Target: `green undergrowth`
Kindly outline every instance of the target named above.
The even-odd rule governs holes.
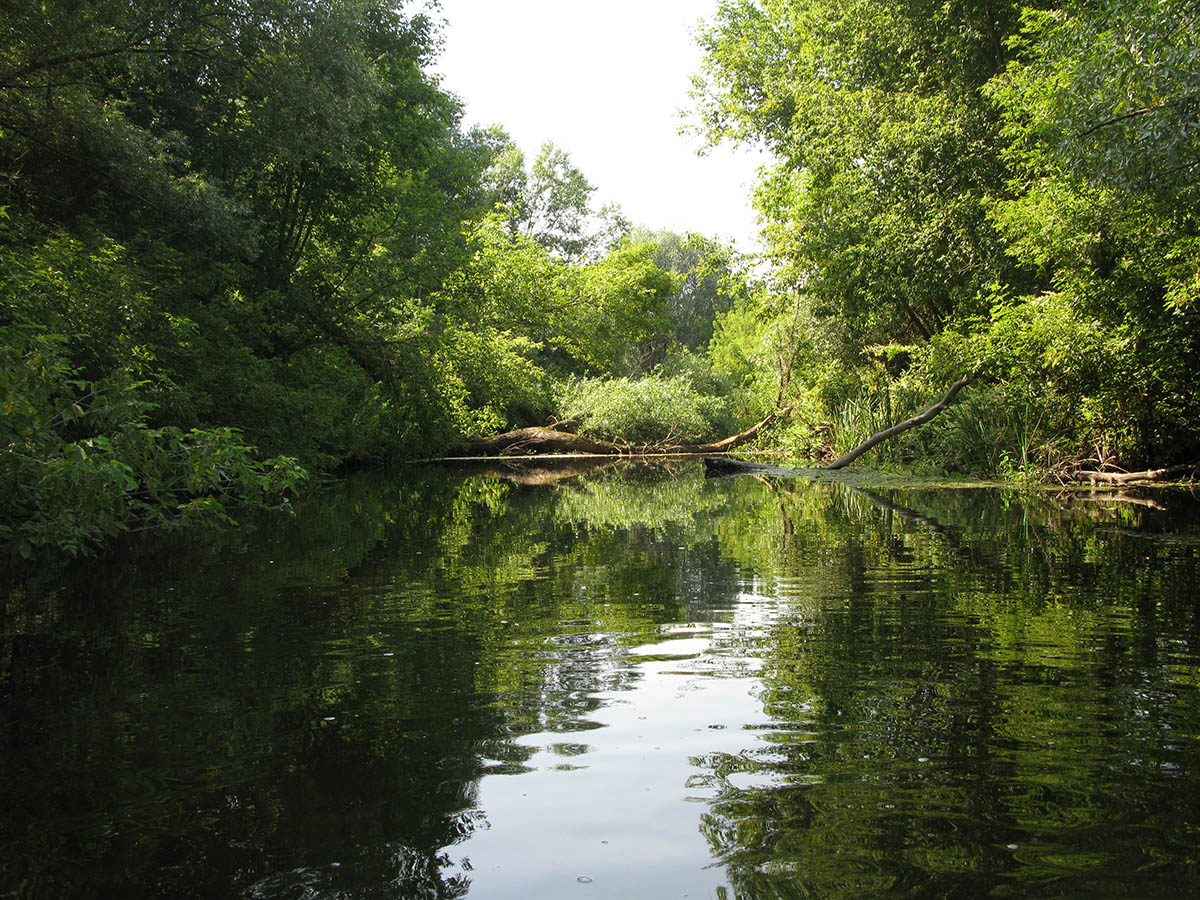
[[[154,406],[145,400],[138,382],[115,375],[96,381],[82,380],[63,357],[63,338],[32,329],[0,328],[0,541],[14,557],[30,558],[43,552],[86,553],[119,533],[139,530],[232,525],[234,509],[248,506],[284,508],[308,473],[291,457],[260,458],[235,428],[152,427],[147,419]]]

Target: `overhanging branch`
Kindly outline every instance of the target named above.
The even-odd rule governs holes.
[[[828,465],[826,469],[840,469],[852,462],[869,450],[886,440],[927,422],[946,409],[960,391],[973,380],[975,374],[970,374],[955,382],[939,400],[920,414],[890,427],[875,434],[844,455]]]

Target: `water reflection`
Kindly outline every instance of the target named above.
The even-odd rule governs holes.
[[[590,897],[1182,896],[1192,890],[1200,803],[1195,503],[1157,494],[1152,505],[1098,500],[1025,499],[996,492],[704,477],[700,466],[667,463],[590,472],[416,472],[355,480],[307,503],[293,520],[266,519],[212,541],[130,546],[121,560],[27,583],[7,596],[0,663],[0,895],[19,897],[560,897],[579,891]]]

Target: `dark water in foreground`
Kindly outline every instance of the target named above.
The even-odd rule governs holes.
[[[696,465],[616,469],[544,484],[423,472],[354,481],[304,504],[294,520],[269,520],[206,544],[172,542],[10,593],[0,625],[0,896],[28,898],[623,898],[1200,897],[1200,530],[1192,497],[1157,494],[1151,504],[1022,498],[993,490],[874,489],[746,478],[707,480]]]

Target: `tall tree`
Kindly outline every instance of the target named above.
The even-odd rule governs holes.
[[[1012,268],[987,217],[985,200],[1005,185],[1005,168],[998,154],[999,117],[978,89],[1005,64],[1005,40],[1017,20],[1015,4],[938,3],[910,0],[799,3],[792,0],[726,0],[699,38],[708,55],[696,86],[700,123],[711,139],[760,142],[778,161],[759,186],[755,201],[765,220],[769,250],[781,265],[780,279],[806,296],[815,320],[824,324],[832,353],[853,360],[869,344],[926,340],[954,319],[986,310],[984,287]]]
[[[656,231],[643,227],[630,229],[625,236],[625,245],[648,244],[651,248],[655,265],[677,275],[677,287],[668,302],[666,312],[671,329],[656,336],[656,345],[645,348],[643,367],[649,367],[661,363],[671,344],[695,353],[705,353],[713,336],[715,322],[719,315],[728,311],[736,291],[738,259],[732,248],[698,234],[681,235],[668,230]]]
[[[552,142],[545,143],[531,165],[527,166],[525,154],[498,125],[487,132],[493,144],[491,162],[483,177],[484,190],[493,203],[503,206],[511,232],[534,240],[559,257],[572,262],[596,261],[618,243],[630,226],[617,205],[608,204],[596,210],[591,203],[595,189],[567,152]]]
[[[1104,450],[1131,463],[1188,460],[1200,451],[1200,404],[1193,386],[1200,359],[1200,224],[1196,211],[1200,185],[1200,11],[1194,0],[1103,0],[1093,3],[1071,2],[1049,11],[1027,10],[1011,64],[988,87],[1002,110],[1012,170],[1012,199],[998,204],[994,214],[1013,255],[1040,272],[1039,293],[1011,292],[992,339],[1010,354],[1020,340],[1045,349],[1039,374],[1085,398]],[[1056,328],[1037,327],[1054,314]]]

